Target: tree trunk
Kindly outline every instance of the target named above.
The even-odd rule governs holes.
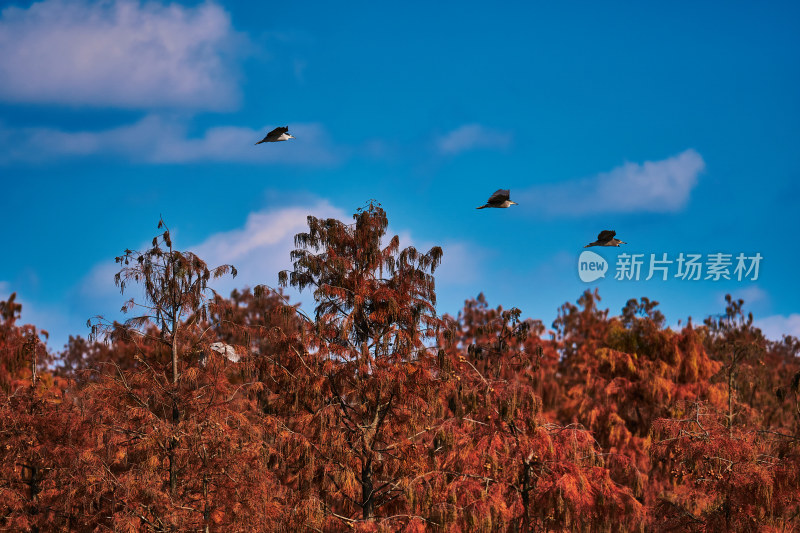
[[[177,385],[178,381],[178,348],[177,333],[178,321],[176,315],[178,309],[173,309],[172,336],[172,360],[173,382],[174,385]]]
[[[31,363],[31,370],[32,374],[31,378],[32,382],[32,387],[35,388],[37,381],[37,353],[38,337],[36,337],[35,330],[31,337],[30,341]]]
[[[363,466],[361,479],[362,489],[362,519],[372,519],[374,514],[374,507],[372,469],[372,458],[370,457]]]
[[[727,413],[728,425],[729,437],[732,436],[732,432],[733,409],[733,362],[729,368],[728,375],[728,415]]]
[[[30,516],[36,516],[39,514],[38,503],[38,494],[41,490],[40,483],[42,477],[40,469],[37,466],[23,465],[22,473],[24,482],[29,486],[29,499],[30,503],[29,512]],[[35,525],[30,529],[31,533],[39,533],[39,528]],[[29,474],[26,476],[26,471]]]
[[[204,473],[202,485],[203,487],[204,507],[203,511],[204,529],[203,528],[204,533],[209,533],[210,529],[210,508],[208,500],[208,477]]]
[[[177,331],[178,324],[177,315],[177,309],[173,306],[172,337],[172,361],[173,377],[172,418],[173,432],[180,421],[180,412],[178,406],[177,396],[178,378],[178,354]],[[177,489],[177,468],[175,454],[175,449],[177,446],[177,437],[171,436],[168,445],[169,475],[170,494],[174,497]]]
[[[529,533],[530,529],[530,515],[529,511],[530,499],[529,493],[530,489],[529,485],[530,481],[530,466],[526,460],[523,464],[523,474],[521,495],[523,511],[522,533]]]
[[[174,498],[177,488],[177,467],[175,463],[176,460],[175,455],[175,449],[177,441],[174,437],[170,437],[168,448],[169,474],[170,493]]]

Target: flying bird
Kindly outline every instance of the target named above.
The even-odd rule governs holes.
[[[627,243],[616,238],[615,239],[616,232],[612,230],[604,230],[599,233],[596,241],[586,245],[583,247],[600,246],[613,246],[617,247],[621,244],[627,244]]]
[[[271,131],[260,141],[254,144],[260,144],[266,142],[273,142],[284,141],[295,138],[290,134],[288,132],[288,126],[284,127],[278,127]]]
[[[476,209],[493,208],[507,208],[511,205],[518,205],[517,203],[510,200],[510,190],[500,189],[493,193],[490,197],[485,205],[476,208]]]

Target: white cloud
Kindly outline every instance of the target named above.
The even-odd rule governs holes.
[[[324,201],[314,205],[293,207],[276,210],[265,210],[249,214],[243,228],[214,234],[198,245],[189,248],[210,265],[233,264],[239,272],[235,280],[228,278],[215,282],[214,289],[224,294],[237,287],[252,286],[263,283],[276,287],[278,271],[291,268],[290,252],[295,249],[294,235],[308,230],[307,219],[309,215],[321,218],[335,218],[346,223],[352,222],[352,214]],[[441,265],[435,272],[436,278],[446,285],[456,285],[474,282],[478,277],[482,251],[459,242],[441,244],[444,252]],[[398,234],[401,248],[414,246],[425,253],[434,245],[426,242],[416,242],[408,231],[394,231],[389,227],[386,234],[390,237]],[[303,300],[311,300],[307,294]]]
[[[800,338],[800,313],[793,313],[787,316],[781,315],[774,315],[755,320],[754,325],[762,330],[766,337],[773,340],[780,340],[783,335],[789,335]]]
[[[0,145],[4,150],[0,155],[0,163],[21,162],[40,162],[67,157],[100,155],[125,157],[135,162],[156,163],[184,163],[198,161],[261,163],[280,163],[304,165],[330,165],[342,158],[342,149],[334,147],[323,127],[316,123],[291,125],[291,130],[297,139],[274,144],[254,145],[274,126],[266,125],[259,129],[236,126],[219,126],[208,128],[200,137],[189,137],[186,120],[155,115],[148,115],[136,123],[106,130],[69,132],[48,128],[7,128],[0,125]]]
[[[696,151],[690,149],[662,161],[647,161],[642,164],[627,163],[608,172],[591,177],[562,183],[534,187],[519,193],[520,202],[547,214],[574,216],[611,212],[631,213],[636,212],[677,212],[687,205],[691,191],[697,183],[698,175],[706,168],[703,159]]]
[[[187,247],[210,265],[233,264],[239,272],[235,279],[228,277],[213,282],[214,289],[226,296],[233,288],[263,284],[277,288],[277,275],[279,271],[291,268],[290,252],[295,249],[294,235],[308,230],[307,217],[311,215],[320,218],[334,218],[347,222],[350,215],[326,202],[320,202],[314,205],[291,207],[275,210],[265,210],[248,214],[244,227],[214,234],[198,245]]]
[[[769,296],[767,292],[756,285],[732,291],[730,293],[734,300],[742,299],[746,309],[749,309],[755,304],[767,303],[769,300]],[[718,293],[718,300],[720,304],[725,305],[725,293]]]
[[[295,249],[294,238],[296,234],[307,230],[307,216],[345,220],[350,217],[343,211],[323,201],[309,206],[297,206],[278,209],[267,209],[249,214],[243,227],[213,234],[195,246],[181,243],[179,228],[171,228],[172,238],[178,249],[192,251],[212,268],[225,264],[231,264],[239,271],[235,279],[228,275],[210,282],[210,286],[223,296],[228,296],[231,290],[261,284],[277,287],[277,272],[291,267],[290,252]],[[133,297],[139,302],[143,294],[134,284],[127,287],[123,296],[114,283],[114,276],[121,268],[111,259],[94,266],[78,285],[76,296],[83,302],[90,301],[93,309],[108,318],[123,318],[117,312],[124,302]],[[150,246],[149,240],[136,249],[147,250]]]
[[[236,279],[229,275],[210,281],[209,286],[223,296],[228,296],[232,290],[264,284],[274,288],[278,288],[278,272],[292,267],[290,252],[295,249],[294,235],[308,230],[307,219],[309,215],[321,218],[334,218],[347,222],[351,219],[350,215],[325,201],[320,201],[312,205],[298,206],[275,209],[266,209],[248,214],[244,226],[230,231],[214,233],[200,243],[192,245],[181,244],[179,228],[171,228],[173,241],[178,249],[192,251],[211,268],[230,263],[238,270]],[[126,318],[118,312],[123,303],[131,298],[141,301],[143,294],[135,284],[127,287],[123,296],[112,280],[120,268],[111,260],[95,265],[78,285],[77,294],[82,303],[90,302],[96,314],[101,314],[110,320]],[[293,302],[312,302],[310,292],[300,293],[290,288],[285,291]],[[150,242],[145,242],[137,250],[149,249]]]
[[[120,270],[120,266],[112,259],[108,259],[92,267],[77,286],[77,298],[84,302],[90,302],[94,314],[104,315],[113,311],[118,311],[124,302],[132,297],[138,298],[142,293],[128,294],[135,287],[127,287],[123,296],[114,281],[115,276]]]
[[[278,288],[278,271],[292,268],[290,252],[295,249],[294,235],[308,230],[307,217],[334,218],[347,223],[352,223],[352,211],[341,209],[324,200],[278,209],[265,209],[248,214],[243,225],[233,230],[215,233],[195,245],[188,245],[181,240],[179,225],[171,228],[173,241],[179,250],[192,250],[211,267],[232,263],[238,270],[237,278],[226,276],[210,282],[210,286],[223,296],[228,296],[232,290],[263,284]],[[24,290],[17,300],[23,303],[22,322],[34,324],[50,333],[48,344],[52,350],[61,350],[70,335],[89,335],[86,320],[101,315],[110,321],[130,318],[120,312],[120,307],[131,297],[142,303],[143,292],[140,286],[131,283],[122,295],[114,283],[114,276],[121,268],[111,257],[91,267],[76,284],[55,300],[30,300]],[[442,266],[436,271],[438,302],[450,304],[447,311],[457,310],[463,302],[464,287],[470,287],[469,294],[483,274],[482,265],[486,251],[469,243],[452,242],[441,244],[444,251]],[[301,303],[305,312],[312,312],[314,303],[312,292],[308,289],[301,293],[290,287],[286,292],[291,302]],[[390,234],[399,233],[401,247],[414,246],[426,252],[433,244],[415,241],[408,231],[393,232],[389,227]],[[12,289],[8,282],[0,281],[0,300]],[[134,248],[141,250],[148,249],[151,242],[145,241]],[[137,316],[136,310],[129,316]]]
[[[444,154],[452,155],[479,148],[506,148],[511,142],[511,135],[507,133],[502,132],[488,128],[479,124],[468,124],[460,127],[439,138],[437,144],[439,151]]]
[[[39,332],[44,331],[48,333],[46,341],[49,350],[60,350],[67,341],[69,334],[75,334],[74,326],[83,325],[73,320],[60,303],[45,303],[31,299],[25,290],[13,290],[16,294],[15,303],[23,305],[16,325],[34,325]],[[11,293],[10,282],[0,282],[0,300],[7,300]]]
[[[207,2],[194,7],[133,0],[113,0],[98,2],[79,0],[46,0],[32,5],[27,9],[8,7],[0,13],[0,97],[7,101],[135,108],[170,107],[217,110],[229,109],[239,102],[235,50],[243,48],[244,38],[233,30],[229,15],[219,6]]]
[[[266,209],[248,214],[243,227],[213,234],[196,245],[181,245],[177,228],[172,228],[173,239],[178,249],[193,251],[211,267],[230,263],[239,271],[235,279],[229,275],[211,281],[209,285],[221,295],[228,296],[232,290],[264,284],[277,289],[279,271],[292,268],[290,254],[295,248],[294,235],[308,230],[307,217],[334,218],[347,223],[352,222],[352,214],[325,201],[320,201],[311,205],[301,205],[277,209]],[[110,320],[126,318],[118,312],[123,303],[132,297],[139,301],[143,294],[134,284],[128,287],[122,296],[112,280],[120,267],[111,260],[95,265],[78,285],[75,300]],[[476,283],[481,274],[480,266],[485,253],[482,249],[463,243],[456,242],[442,244],[444,253],[442,263],[436,271],[437,291],[442,296],[441,286],[448,287],[459,292],[457,300],[461,298],[459,287]],[[416,246],[420,251],[427,252],[434,244],[415,241],[408,231],[393,232],[390,227],[386,233],[399,235],[401,247]],[[307,312],[313,307],[313,296],[309,289],[301,293],[290,287],[285,291],[293,303],[302,302]],[[148,249],[150,243],[142,243],[140,250]]]
[[[488,253],[485,249],[475,244],[456,241],[437,243],[424,241],[417,243],[408,231],[398,233],[401,248],[413,246],[422,252],[427,253],[433,246],[440,246],[443,251],[441,263],[434,272],[436,283],[437,293],[440,288],[470,285],[478,281],[481,275],[481,266]],[[390,232],[391,237],[395,234]]]

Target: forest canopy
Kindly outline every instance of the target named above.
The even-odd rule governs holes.
[[[26,322],[15,294],[0,303],[0,531],[394,531],[513,532],[554,531],[792,531],[800,529],[800,340],[788,336],[777,342],[765,338],[740,300],[728,296],[722,314],[672,329],[653,300],[632,298],[616,316],[603,307],[596,289],[562,305],[551,328],[513,308],[490,305],[482,294],[466,301],[456,316],[436,314],[435,272],[446,249],[418,250],[387,234],[388,215],[373,201],[345,221],[308,217],[308,230],[296,236],[291,269],[278,274],[278,284],[312,292],[315,307],[304,312],[273,285],[275,272],[264,272],[265,284],[220,295],[213,290],[214,278],[236,275],[235,265],[212,266],[191,252],[179,251],[162,221],[149,249],[123,251],[115,281],[126,298],[134,285],[143,297],[125,302],[126,322],[92,319],[90,336],[71,336],[63,350],[53,354],[44,347],[45,332]]]

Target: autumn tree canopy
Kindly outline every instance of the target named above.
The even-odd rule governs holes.
[[[296,236],[291,269],[278,274],[278,283],[312,294],[313,305],[302,308],[271,287],[276,273],[263,272],[263,284],[221,295],[212,290],[216,277],[237,273],[232,265],[210,268],[201,257],[177,247],[162,220],[149,249],[120,254],[116,284],[130,298],[122,307],[132,317],[123,323],[94,318],[89,338],[74,334],[60,353],[48,352],[46,332],[24,321],[24,310],[13,294],[0,303],[0,531],[359,531],[524,532],[547,531],[792,531],[800,529],[800,340],[788,336],[777,342],[765,339],[742,301],[729,297],[721,314],[671,329],[653,299],[633,298],[620,310],[603,309],[597,290],[562,305],[551,328],[517,309],[489,303],[483,294],[469,299],[455,316],[437,314],[434,275],[447,250],[419,251],[387,233],[388,215],[372,200],[347,221],[308,217],[308,229]]]

